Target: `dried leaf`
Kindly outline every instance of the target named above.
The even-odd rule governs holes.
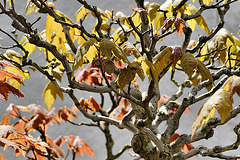
[[[96,112],[101,111],[102,112],[103,111],[102,108],[91,95],[88,101],[89,102],[89,106],[90,105],[92,110],[96,113]]]
[[[197,66],[197,61],[194,56],[190,53],[186,52],[188,53],[184,53],[181,60],[181,66],[184,72],[188,75],[191,80],[193,72],[193,71]]]
[[[141,57],[141,55],[138,50],[134,45],[129,42],[124,42],[122,47],[123,49],[124,54],[127,56],[128,56],[132,53],[133,54],[135,58],[137,58]]]
[[[227,91],[231,93],[230,94],[233,96],[236,92],[237,93],[239,97],[240,95],[240,77],[239,77],[235,75],[230,77],[229,77],[227,81],[223,84],[222,88]]]
[[[199,111],[197,116],[193,124],[192,129],[192,137],[199,127],[209,120],[209,118],[213,116],[215,112],[216,108],[221,117],[221,122],[223,123],[227,117],[228,116],[230,115],[230,112],[232,109],[233,100],[231,94],[227,91],[223,89],[220,89],[216,91],[201,108]]]
[[[174,69],[177,63],[182,57],[183,53],[181,49],[181,47],[174,47],[170,56],[170,60],[171,59],[173,63],[173,64]]]
[[[124,90],[122,89],[132,81],[134,80],[136,72],[136,70],[135,70],[128,66],[128,67],[123,69],[118,76],[116,80],[117,81],[121,91],[122,90]]]
[[[169,29],[171,25],[175,22],[175,17],[174,16],[172,17],[168,17],[164,22],[161,28],[161,33],[163,33],[168,29]]]
[[[100,64],[103,70],[107,72],[108,74],[112,74],[114,71],[114,64],[110,59],[106,58],[104,58],[101,62]]]
[[[8,125],[10,121],[9,116],[9,114],[5,114],[2,119],[1,125]]]
[[[78,47],[77,52],[75,57],[73,66],[73,70],[76,70],[78,67],[83,65],[84,61],[83,57],[89,50],[91,46],[93,46],[96,41],[95,39],[91,38],[90,39],[83,44],[83,45]]]

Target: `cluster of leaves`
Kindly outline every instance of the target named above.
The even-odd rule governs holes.
[[[61,136],[54,140],[47,136],[46,133],[49,125],[53,125],[53,122],[57,122],[59,125],[64,119],[64,121],[73,123],[72,119],[79,117],[74,113],[78,110],[74,106],[72,110],[67,107],[58,109],[58,110],[54,108],[48,111],[41,106],[33,104],[26,106],[19,106],[12,104],[7,108],[7,113],[2,119],[0,127],[1,128],[0,143],[4,150],[10,147],[15,148],[15,155],[19,157],[20,153],[23,157],[36,158],[42,160],[46,157],[58,158],[60,156],[62,157],[67,156],[61,148],[64,143],[66,143],[69,151],[71,151],[79,156],[83,156],[85,152],[86,153],[94,158],[94,153],[92,150],[80,137],[68,136],[63,137]],[[40,136],[37,138],[33,137],[31,132],[36,132],[37,130]],[[22,116],[22,112],[27,112],[31,114],[29,118],[25,116]],[[16,120],[13,125],[10,125],[10,116]]]
[[[25,95],[19,90],[19,88],[14,87],[11,83],[13,84],[15,83],[19,84],[23,84],[22,79],[23,78],[19,75],[15,74],[12,72],[10,71],[18,70],[20,70],[10,63],[6,61],[0,60],[0,67],[5,69],[0,69],[0,98],[6,102],[8,100],[8,96],[10,92],[11,93],[15,95],[24,99],[25,99]],[[10,82],[10,85],[7,81],[8,80],[8,78]],[[6,66],[5,68],[3,67]]]
[[[34,13],[48,13],[45,30],[37,34],[33,24],[29,25],[24,18],[15,13],[13,1],[8,0],[11,11],[6,11],[5,7],[1,5],[2,12],[17,20],[19,24],[14,26],[18,30],[28,34],[19,42],[12,37],[23,52],[22,54],[9,49],[2,55],[3,59],[13,62],[14,65],[6,61],[0,61],[0,77],[0,98],[7,102],[9,92],[25,99],[24,93],[18,89],[30,75],[21,68],[31,65],[47,77],[49,81],[44,90],[42,96],[49,111],[38,105],[21,106],[11,105],[7,109],[9,113],[3,117],[0,143],[4,148],[13,147],[17,156],[21,154],[30,158],[37,159],[65,157],[61,148],[63,144],[67,142],[68,149],[79,156],[85,152],[93,157],[94,153],[91,149],[81,138],[72,136],[60,137],[54,141],[46,136],[47,127],[54,121],[60,124],[62,120],[75,124],[72,119],[78,117],[75,113],[78,109],[87,117],[93,120],[100,129],[106,134],[108,149],[113,147],[109,144],[113,145],[108,127],[111,123],[120,128],[124,128],[135,119],[142,119],[134,112],[134,118],[130,117],[128,122],[123,122],[123,117],[132,112],[130,104],[133,110],[142,111],[148,119],[143,119],[144,123],[150,123],[144,128],[151,129],[151,123],[157,113],[152,113],[151,106],[150,102],[155,95],[150,95],[152,90],[157,93],[160,78],[169,70],[174,74],[175,71],[184,71],[195,87],[202,82],[210,82],[206,87],[210,93],[214,83],[214,79],[205,63],[210,64],[213,68],[216,60],[231,71],[235,67],[239,67],[240,45],[239,39],[222,27],[210,41],[203,42],[198,48],[198,54],[192,53],[191,49],[197,47],[197,42],[190,46],[169,46],[162,48],[159,53],[155,48],[156,43],[164,39],[164,37],[177,31],[179,39],[185,28],[190,28],[193,32],[197,24],[209,35],[211,33],[201,13],[206,9],[216,8],[220,10],[231,2],[221,2],[224,5],[219,7],[220,1],[217,5],[209,6],[212,0],[203,0],[199,11],[194,5],[187,2],[177,0],[173,2],[169,0],[162,4],[146,2],[139,8],[129,7],[134,11],[130,17],[121,12],[105,11],[90,5],[85,1],[78,0],[83,5],[76,13],[75,22],[57,9],[54,3],[40,0],[36,1],[28,0],[25,10],[26,14]],[[238,76],[232,76],[225,83],[201,108],[193,125],[192,138],[199,127],[209,120],[217,109],[223,124],[232,111],[233,95],[240,92],[240,80]],[[178,94],[171,97],[165,95],[158,98],[159,110],[173,98],[176,107],[167,107],[166,120],[171,120],[177,113],[179,108],[184,108],[183,113],[188,113],[189,107],[176,100],[181,96],[183,88],[187,86],[176,83],[180,90]],[[104,98],[100,106],[92,96],[86,99],[75,97],[73,89],[85,90],[100,93],[102,98],[104,93],[108,93],[113,103],[111,108],[107,111],[103,110]],[[58,95],[64,101],[63,92],[67,93],[72,99],[78,108],[69,109],[65,107],[58,110],[52,107]],[[148,96],[144,99],[141,93],[134,92],[137,87],[134,83],[138,77],[143,81],[149,80]],[[43,51],[46,58],[46,64],[40,66],[28,57],[36,50],[38,46],[39,51]],[[97,20],[90,34],[84,27],[83,22],[87,20],[90,15]],[[174,144],[180,135],[167,128],[169,138],[166,143]],[[195,148],[190,143],[181,146],[185,153]],[[69,88],[62,87],[61,82],[66,72]],[[9,115],[19,119],[13,126],[9,125]],[[145,130],[134,124],[132,132],[139,133]],[[41,138],[33,138],[30,133],[37,130]],[[31,118],[22,117],[21,112],[31,112]],[[152,138],[146,138],[151,139],[159,150],[163,149]],[[99,87],[107,87],[107,91],[97,90]],[[128,41],[130,37],[137,41],[133,44]],[[99,122],[104,121],[108,122],[101,126]],[[111,160],[112,152],[108,150]],[[183,18],[188,15],[188,19]]]

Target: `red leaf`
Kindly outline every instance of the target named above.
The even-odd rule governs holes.
[[[64,137],[60,136],[58,138],[54,140],[54,142],[57,146],[62,147],[62,146],[65,142],[65,141]]]
[[[174,68],[175,68],[176,64],[178,61],[179,60],[182,58],[183,53],[181,49],[181,47],[174,47],[174,50],[173,48],[172,52],[170,56],[171,61],[172,60]]]
[[[164,33],[175,21],[175,17],[174,16],[172,17],[168,17],[164,22],[161,28],[161,32]]]
[[[120,69],[124,68],[124,64],[118,59],[116,59],[113,61],[116,67]]]
[[[173,134],[169,141],[169,143],[171,143],[175,141],[179,136],[180,135],[176,133],[174,134]]]

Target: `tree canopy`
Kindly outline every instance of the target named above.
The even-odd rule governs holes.
[[[134,5],[130,5],[131,14],[127,15],[123,10],[107,10],[94,5],[90,1],[78,0],[74,3],[63,3],[70,6],[76,4],[80,7],[70,19],[67,15],[72,11],[58,9],[56,0],[29,0],[25,2],[25,9],[21,8],[18,1],[10,0],[4,0],[0,2],[1,16],[9,20],[1,22],[6,25],[0,28],[1,37],[0,46],[0,97],[3,103],[9,101],[9,94],[26,101],[27,105],[11,104],[7,107],[0,126],[0,146],[4,149],[13,148],[15,155],[34,160],[53,159],[76,159],[86,154],[94,159],[96,151],[78,135],[66,135],[57,132],[59,137],[54,140],[47,133],[48,129],[67,122],[72,130],[84,126],[100,130],[105,137],[106,159],[111,160],[121,158],[122,154],[128,150],[133,159],[159,160],[164,159],[187,159],[195,156],[212,157],[222,159],[239,159],[240,155],[228,154],[226,152],[238,149],[240,142],[240,124],[238,120],[240,111],[240,104],[233,103],[240,97],[240,28],[234,28],[234,33],[227,29],[225,21],[229,18],[227,13],[231,11],[233,5],[240,5],[240,0],[200,0],[196,1],[180,0],[166,0],[165,2],[136,0]],[[218,128],[224,127],[224,125],[233,125],[232,132],[234,133],[233,141],[223,145],[215,144],[201,145],[202,140],[209,140],[215,137]],[[132,133],[132,138],[118,153],[113,150],[115,139],[112,135],[112,128]],[[42,94],[45,105],[40,105],[36,102],[32,103],[28,96],[38,84],[40,80],[35,76],[42,76],[48,80],[44,89],[37,91],[39,98]],[[192,107],[197,108],[198,113],[192,120],[192,133],[178,133],[183,115],[189,116]],[[206,14],[216,14],[217,20],[216,24],[206,19]],[[36,81],[34,86],[25,86],[25,81]],[[175,40],[176,44],[168,44],[168,37]],[[177,91],[171,95],[166,95],[166,90]],[[71,102],[70,106],[63,106],[65,101]],[[26,95],[21,88],[25,88],[29,91]],[[87,122],[79,121],[84,116]],[[196,28],[202,29],[201,36]],[[161,84],[169,84],[162,89]],[[1,153],[0,159],[6,159]]]

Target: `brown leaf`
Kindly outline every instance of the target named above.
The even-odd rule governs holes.
[[[6,110],[14,119],[19,116],[19,110],[16,105],[15,105],[11,103]]]
[[[58,138],[54,140],[54,142],[57,146],[62,147],[62,146],[65,142],[65,141],[64,137],[60,136]]]
[[[193,71],[197,66],[197,61],[195,57],[190,53],[187,52],[183,54],[181,61],[181,66],[184,72],[188,75],[191,80],[193,72]]]
[[[95,112],[101,111],[102,112],[103,111],[102,108],[91,95],[89,99],[88,102],[89,100],[89,105],[90,105],[92,110]]]
[[[107,72],[108,74],[112,74],[114,71],[114,64],[110,59],[106,58],[107,59],[103,59],[100,64],[103,70]]]
[[[136,74],[136,70],[135,70],[128,66],[128,67],[123,69],[118,76],[116,81],[117,81],[121,91],[122,89],[123,91],[123,88],[127,85],[133,80],[134,80]]]

